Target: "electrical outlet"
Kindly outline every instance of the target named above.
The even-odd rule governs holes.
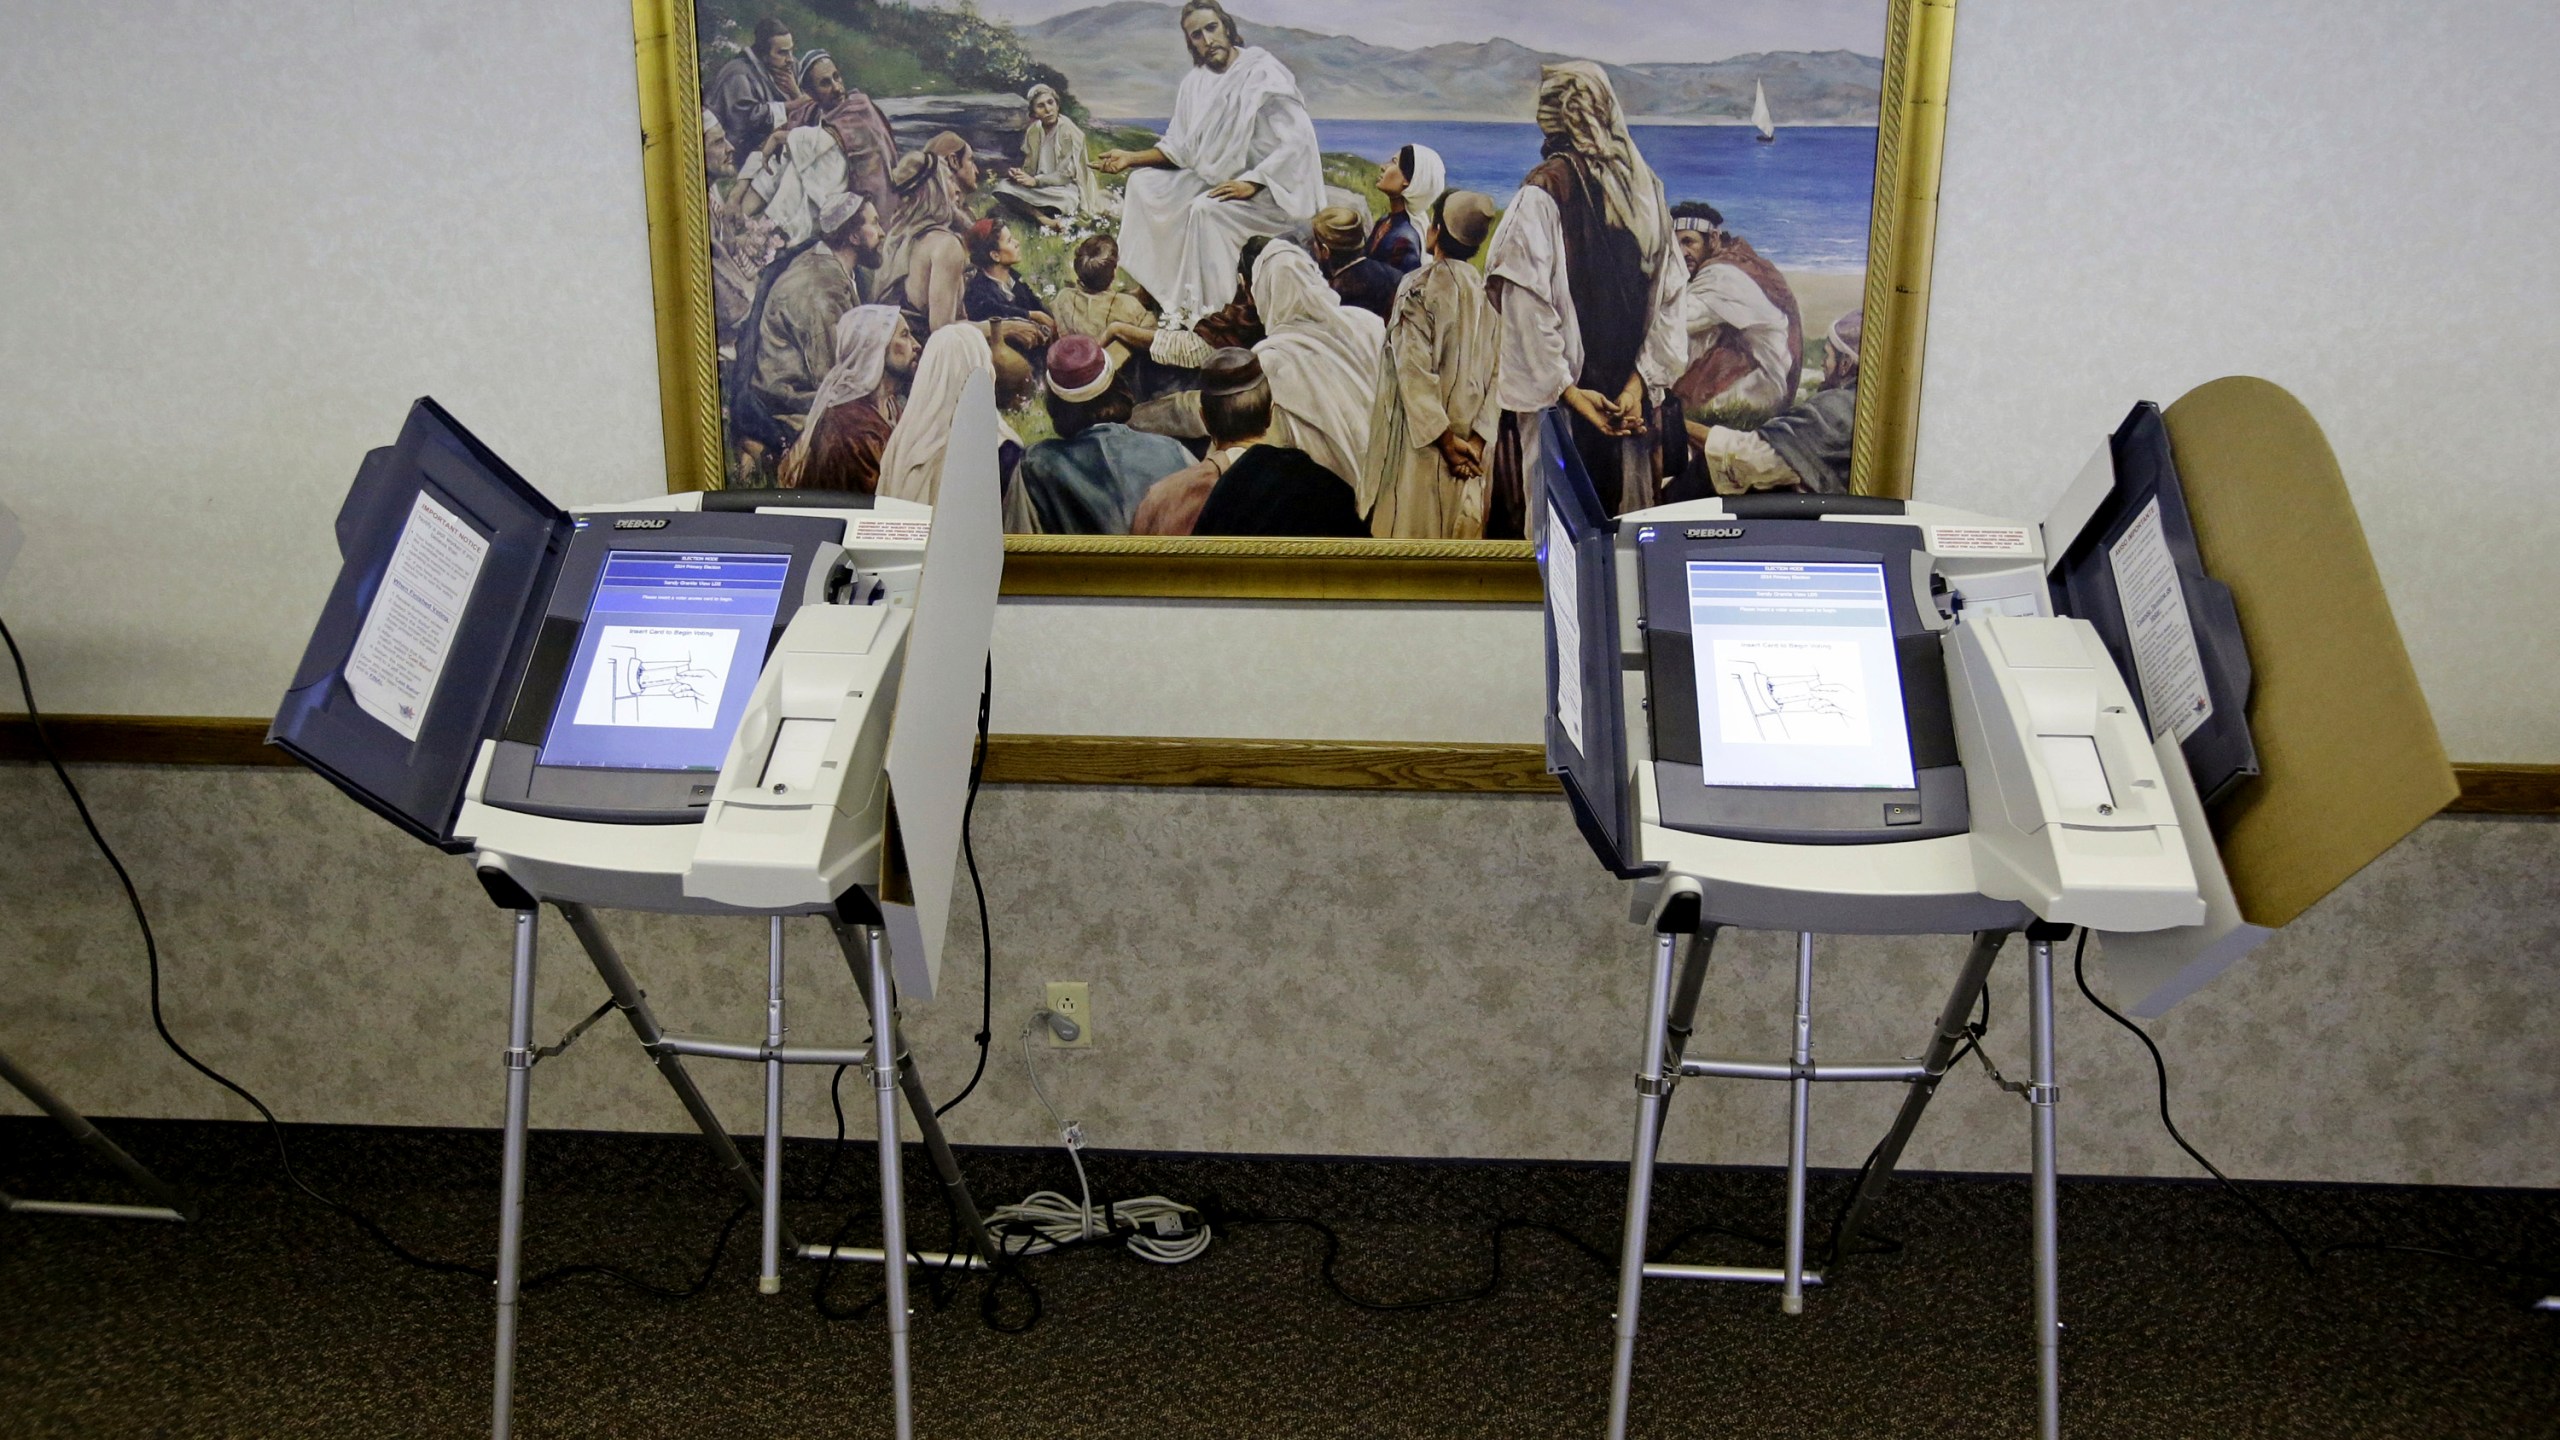
[[[1073,1042],[1060,1040],[1054,1030],[1048,1032],[1052,1048],[1091,1048],[1095,1040],[1088,982],[1047,982],[1046,987],[1046,1006],[1055,1014],[1072,1021],[1079,1027],[1079,1034]]]

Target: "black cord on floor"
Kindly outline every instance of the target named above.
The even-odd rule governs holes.
[[[974,851],[972,827],[974,807],[980,791],[987,756],[992,690],[992,655],[987,660],[977,720],[976,748],[970,772],[961,833],[962,852],[975,896],[982,938],[982,1005],[981,1026],[974,1038],[978,1053],[976,1067],[968,1082],[948,1101],[936,1108],[937,1119],[953,1110],[976,1089],[987,1068],[992,1035],[992,946],[989,911]]]
[[[69,799],[95,848],[109,865],[121,887],[142,939],[147,963],[149,1012],[158,1039],[182,1062],[249,1105],[269,1128],[284,1176],[305,1196],[345,1218],[396,1259],[420,1269],[494,1282],[495,1268],[423,1255],[406,1248],[371,1217],[307,1184],[294,1167],[282,1123],[260,1098],[191,1053],[169,1030],[163,1009],[161,963],[154,932],[132,876],[97,825],[83,795],[65,767],[51,741],[33,692],[24,654],[4,621],[0,621],[0,643],[6,643],[38,749]],[[543,1288],[580,1275],[600,1275],[646,1293],[668,1298],[686,1298],[701,1293],[725,1249],[732,1230],[746,1208],[743,1204],[723,1227],[700,1281],[685,1289],[667,1287],[611,1266],[564,1264],[524,1281],[523,1290]]]
[[[1564,1228],[1550,1223],[1506,1217],[1496,1220],[1490,1238],[1490,1260],[1485,1280],[1468,1291],[1385,1302],[1356,1294],[1343,1285],[1335,1272],[1344,1246],[1339,1234],[1329,1223],[1312,1217],[1279,1215],[1227,1214],[1214,1218],[1213,1225],[1281,1225],[1313,1230],[1325,1241],[1319,1272],[1324,1284],[1342,1301],[1359,1309],[1375,1312],[1405,1312],[1438,1308],[1488,1299],[1500,1292],[1504,1279],[1504,1237],[1516,1232],[1540,1232],[1560,1238],[1607,1271],[1615,1272],[1619,1259]]]
[[[2155,1067],[2159,1117],[2172,1140],[2254,1215],[2281,1238],[2307,1274],[2317,1271],[2310,1253],[2298,1237],[2186,1139],[2170,1117],[2168,1080],[2164,1056],[2146,1032],[2094,994],[2085,977],[2085,956],[2090,930],[2081,928],[2072,960],[2075,984],[2091,1004],[2141,1041]]]

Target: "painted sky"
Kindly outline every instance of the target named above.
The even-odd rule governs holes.
[[[1532,48],[1619,63],[1658,61],[1707,62],[1759,51],[1843,49],[1880,57],[1884,49],[1885,0],[1617,0],[1613,3],[1558,3],[1554,0],[1226,0],[1241,21],[1255,20],[1324,33],[1350,35],[1379,45],[1404,48],[1505,37]],[[1098,0],[976,0],[980,14],[1026,24],[1092,6]]]

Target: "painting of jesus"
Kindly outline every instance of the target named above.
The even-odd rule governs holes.
[[[1539,481],[1523,450],[1555,410],[1606,504],[1617,513],[1702,495],[1851,490],[1888,47],[1897,0],[1629,0],[1601,8],[1512,0],[1445,5],[1415,0],[1009,0],[695,0],[691,12],[720,392],[720,486],[854,489],[934,500],[941,446],[901,431],[948,423],[943,393],[989,371],[1003,412],[1001,497],[1011,531],[1056,536],[1306,536],[1410,543],[1522,538]]]

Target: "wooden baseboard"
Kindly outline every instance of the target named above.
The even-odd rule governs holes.
[[[1542,748],[1535,745],[1011,734],[990,737],[986,779],[995,784],[1349,790],[1492,794],[1552,793]],[[45,729],[65,762],[290,767],[292,759],[264,743],[267,721],[251,718],[68,715],[49,718]],[[2462,764],[2455,767],[2462,792],[2447,812],[2522,816],[2560,814],[2560,764]],[[40,759],[32,727],[23,717],[0,718],[0,761]]]
[[[1542,747],[1510,744],[1460,744],[1101,736],[991,735],[985,779],[993,783],[1378,790],[1514,794],[1553,793],[1557,783],[1547,774]]]
[[[299,763],[282,751],[264,744],[268,721],[253,718],[101,715],[48,715],[43,728],[59,758],[68,763],[99,763],[289,767]],[[0,760],[30,761],[43,759],[33,726],[22,714],[0,719]]]
[[[2530,764],[2481,765],[2457,763],[2454,768],[2461,795],[2446,808],[2448,813],[2527,815],[2560,815],[2560,765]]]

